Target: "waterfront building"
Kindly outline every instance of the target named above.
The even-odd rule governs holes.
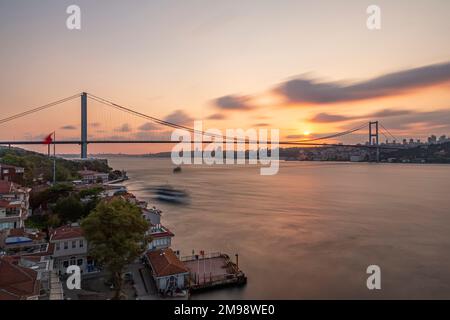
[[[156,208],[157,207],[153,207],[151,208],[141,208],[144,219],[148,221],[151,225],[157,225],[161,224],[161,217],[162,211]]]
[[[174,292],[185,289],[188,283],[189,271],[170,248],[163,249],[152,251],[148,251],[145,255],[146,262],[151,270],[152,276],[155,282],[158,292],[162,294],[166,294],[170,292]]]
[[[78,172],[81,177],[81,181],[85,184],[102,183],[108,182],[109,176],[109,174],[90,170],[83,170]]]
[[[152,251],[167,248],[171,246],[171,240],[174,236],[174,235],[169,229],[165,227],[160,224],[155,224],[157,225],[151,225],[147,233],[147,235],[151,236],[152,240],[148,245],[148,250]]]

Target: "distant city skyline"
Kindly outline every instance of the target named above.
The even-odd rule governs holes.
[[[259,1],[255,0],[216,2],[198,0],[180,1],[76,1],[81,10],[81,30],[67,30],[65,23],[68,16],[66,9],[73,2],[50,0],[37,2],[0,0],[0,38],[2,42],[0,61],[3,75],[0,79],[0,103],[2,118],[81,91],[88,91],[152,116],[191,126],[194,120],[204,120],[208,127],[221,128],[279,127],[281,139],[301,139],[307,136],[318,136],[341,131],[371,120],[381,120],[397,137],[426,140],[429,135],[450,135],[450,43],[448,39],[450,1],[375,1],[381,9],[382,21],[381,30],[368,30],[366,25],[368,1]],[[59,139],[79,136],[79,102],[73,100],[65,108],[45,111],[40,118],[27,118],[20,122],[0,126],[0,139],[36,139],[55,130]],[[105,136],[122,135],[144,136],[151,128],[151,124],[135,118],[106,117],[101,105],[93,104],[89,116],[91,133]],[[90,153],[109,152],[143,153],[170,150],[169,146],[90,146]],[[58,147],[60,153],[76,153],[78,147]],[[44,145],[35,150],[45,151]]]

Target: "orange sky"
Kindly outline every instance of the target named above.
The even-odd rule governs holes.
[[[448,64],[450,60],[449,21],[446,16],[450,8],[450,3],[445,1],[377,1],[382,11],[382,30],[372,32],[366,28],[366,2],[349,0],[337,3],[326,1],[225,1],[213,3],[199,0],[181,1],[136,1],[132,5],[119,1],[79,1],[82,12],[82,30],[70,31],[65,26],[67,2],[47,0],[38,4],[21,1],[0,3],[0,37],[2,41],[0,91],[1,118],[83,91],[87,91],[155,117],[177,121],[191,127],[193,120],[204,119],[206,127],[229,128],[245,128],[260,127],[280,129],[281,138],[301,136],[306,130],[316,136],[341,131],[370,120],[380,120],[399,138],[425,138],[430,134],[450,134],[450,75]],[[79,100],[0,126],[0,140],[39,139],[45,134],[56,130],[59,140],[79,137]],[[90,100],[89,107],[89,131],[93,138],[119,137],[123,138],[152,137],[151,131],[142,130],[145,120],[121,114]],[[96,146],[89,147],[89,152],[120,152],[141,153],[168,150],[168,146],[118,145]],[[60,152],[77,152],[78,147],[58,147]],[[348,142],[362,142],[363,137],[349,138]],[[289,86],[289,94],[282,91]]]

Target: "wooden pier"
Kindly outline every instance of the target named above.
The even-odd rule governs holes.
[[[210,289],[225,286],[237,286],[246,284],[247,280],[245,274],[241,271],[236,263],[232,262],[228,255],[218,252],[215,253],[195,255],[184,257],[180,259],[189,270],[189,288],[191,292]]]

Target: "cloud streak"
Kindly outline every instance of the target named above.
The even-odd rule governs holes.
[[[436,64],[394,72],[353,84],[348,84],[342,81],[338,82],[320,82],[317,80],[304,77],[291,80],[284,83],[277,87],[275,91],[286,99],[290,103],[330,104],[334,103],[356,101],[389,96],[396,95],[415,89],[443,83],[450,81],[450,62]]]
[[[250,103],[250,97],[246,96],[232,95],[227,95],[216,99],[213,101],[216,107],[217,107],[224,110],[248,110],[253,109],[253,107]]]
[[[207,119],[212,120],[222,120],[226,119],[226,116],[224,114],[220,113],[214,113],[214,114],[209,115]]]
[[[417,111],[411,110],[402,110],[386,109],[385,109],[371,113],[363,115],[354,116],[350,116],[337,114],[323,113],[319,113],[308,120],[310,121],[320,123],[327,123],[342,122],[352,120],[362,119],[377,118],[381,118],[394,117],[412,114],[417,114]]]
[[[77,128],[76,126],[72,125],[67,125],[63,126],[59,129],[66,130],[76,130]]]
[[[114,130],[118,132],[124,132],[122,133],[129,132],[132,130],[130,125],[126,123],[123,124],[119,127]]]
[[[361,121],[372,119],[382,119],[383,125],[391,130],[404,130],[408,131],[421,130],[428,134],[430,130],[442,130],[442,133],[447,133],[450,129],[450,109],[442,109],[431,111],[403,110],[397,110],[385,109],[380,111],[360,116],[345,116],[323,113],[318,114],[309,120],[318,123],[345,123],[345,127],[341,129],[345,129],[349,126],[355,126],[362,123]]]
[[[165,117],[165,121],[173,123],[180,125],[184,125],[191,124],[193,123],[194,119],[192,118],[186,113],[182,110],[177,110]]]
[[[155,124],[148,122],[147,122],[143,124],[138,127],[138,130],[143,131],[149,131],[158,129],[158,128]]]

